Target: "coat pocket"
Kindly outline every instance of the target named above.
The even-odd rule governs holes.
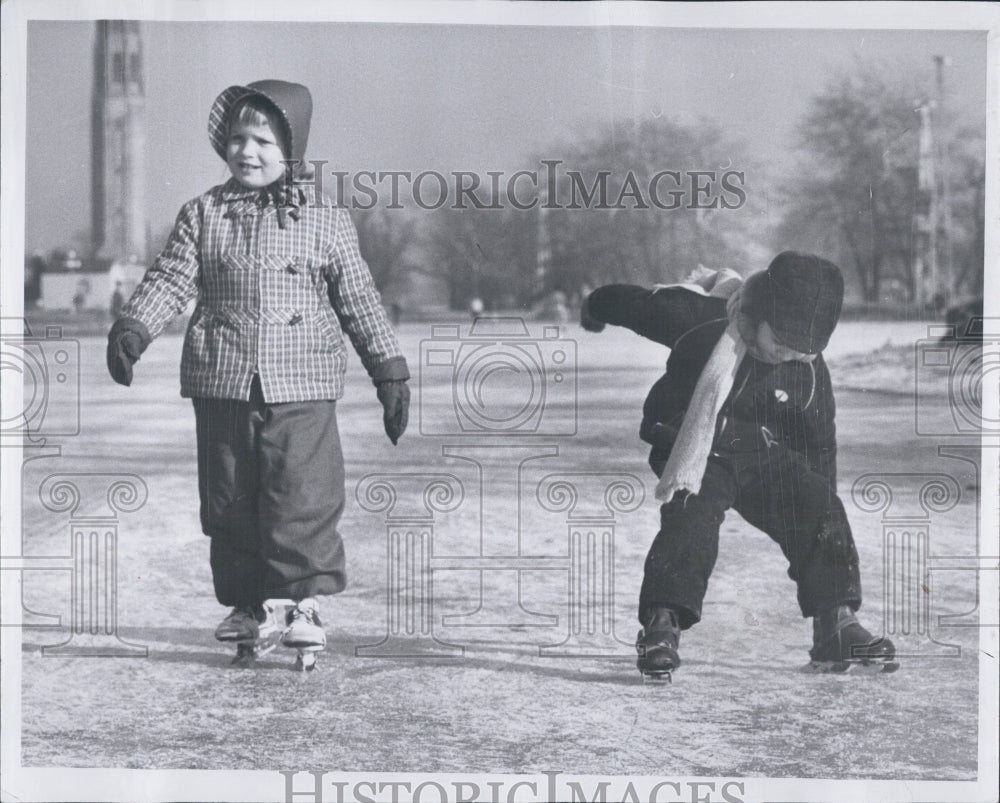
[[[209,355],[209,336],[208,331],[211,321],[211,313],[207,314],[202,306],[197,306],[189,321],[182,350],[181,370],[184,377],[193,377],[206,374],[212,369],[212,361]]]
[[[304,313],[318,311],[326,299],[324,282],[314,261],[304,254],[289,254],[265,253],[258,257],[260,276],[261,308],[267,310],[294,310]]]

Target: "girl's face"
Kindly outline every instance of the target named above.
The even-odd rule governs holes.
[[[758,327],[755,352],[754,356],[762,361],[774,364],[789,361],[812,362],[816,355],[796,351],[780,343],[776,338],[772,329],[767,322],[761,322]]]
[[[253,188],[267,187],[282,177],[285,171],[284,156],[277,137],[269,123],[242,122],[236,119],[231,126],[226,147],[226,160],[233,177],[245,186]]]

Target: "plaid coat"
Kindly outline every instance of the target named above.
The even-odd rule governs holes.
[[[280,227],[276,206],[266,190],[247,188],[232,178],[184,205],[165,247],[123,309],[122,315],[142,321],[152,338],[195,297],[198,302],[187,328],[181,363],[181,395],[187,397],[249,399],[252,375],[259,374],[265,400],[270,403],[341,398],[347,358],[345,331],[369,374],[376,380],[406,378],[405,363],[369,271],[358,250],[357,234],[348,213],[308,184],[296,185],[292,205]]]

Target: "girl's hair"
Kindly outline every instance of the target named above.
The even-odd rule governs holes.
[[[269,125],[276,137],[278,145],[286,158],[290,158],[289,138],[285,121],[283,116],[274,104],[259,95],[251,95],[237,102],[233,107],[229,116],[228,129],[230,133],[236,124],[253,125]]]

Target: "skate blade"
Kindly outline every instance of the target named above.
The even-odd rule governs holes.
[[[275,651],[280,644],[280,639],[274,639],[258,642],[254,645],[253,654],[254,658],[257,659],[264,657]]]
[[[644,685],[667,685],[672,684],[672,671],[666,670],[664,671],[647,671],[641,672]]]
[[[296,670],[306,673],[311,673],[318,667],[317,654],[323,649],[320,647],[304,648],[300,649],[296,657],[295,666]]]
[[[897,661],[875,661],[871,662],[852,662],[847,673],[854,675],[873,675],[893,673],[899,669],[900,665]]]
[[[885,661],[863,662],[858,661],[846,662],[823,662],[811,661],[801,670],[805,673],[816,674],[857,675],[862,676],[893,673],[899,669],[900,664],[895,661]]]
[[[800,669],[801,672],[808,674],[845,674],[850,666],[843,662],[821,661],[812,661],[812,660]]]
[[[280,644],[281,631],[273,631],[253,641],[236,641],[237,651],[230,665],[246,668],[253,666],[256,660],[273,652]]]

